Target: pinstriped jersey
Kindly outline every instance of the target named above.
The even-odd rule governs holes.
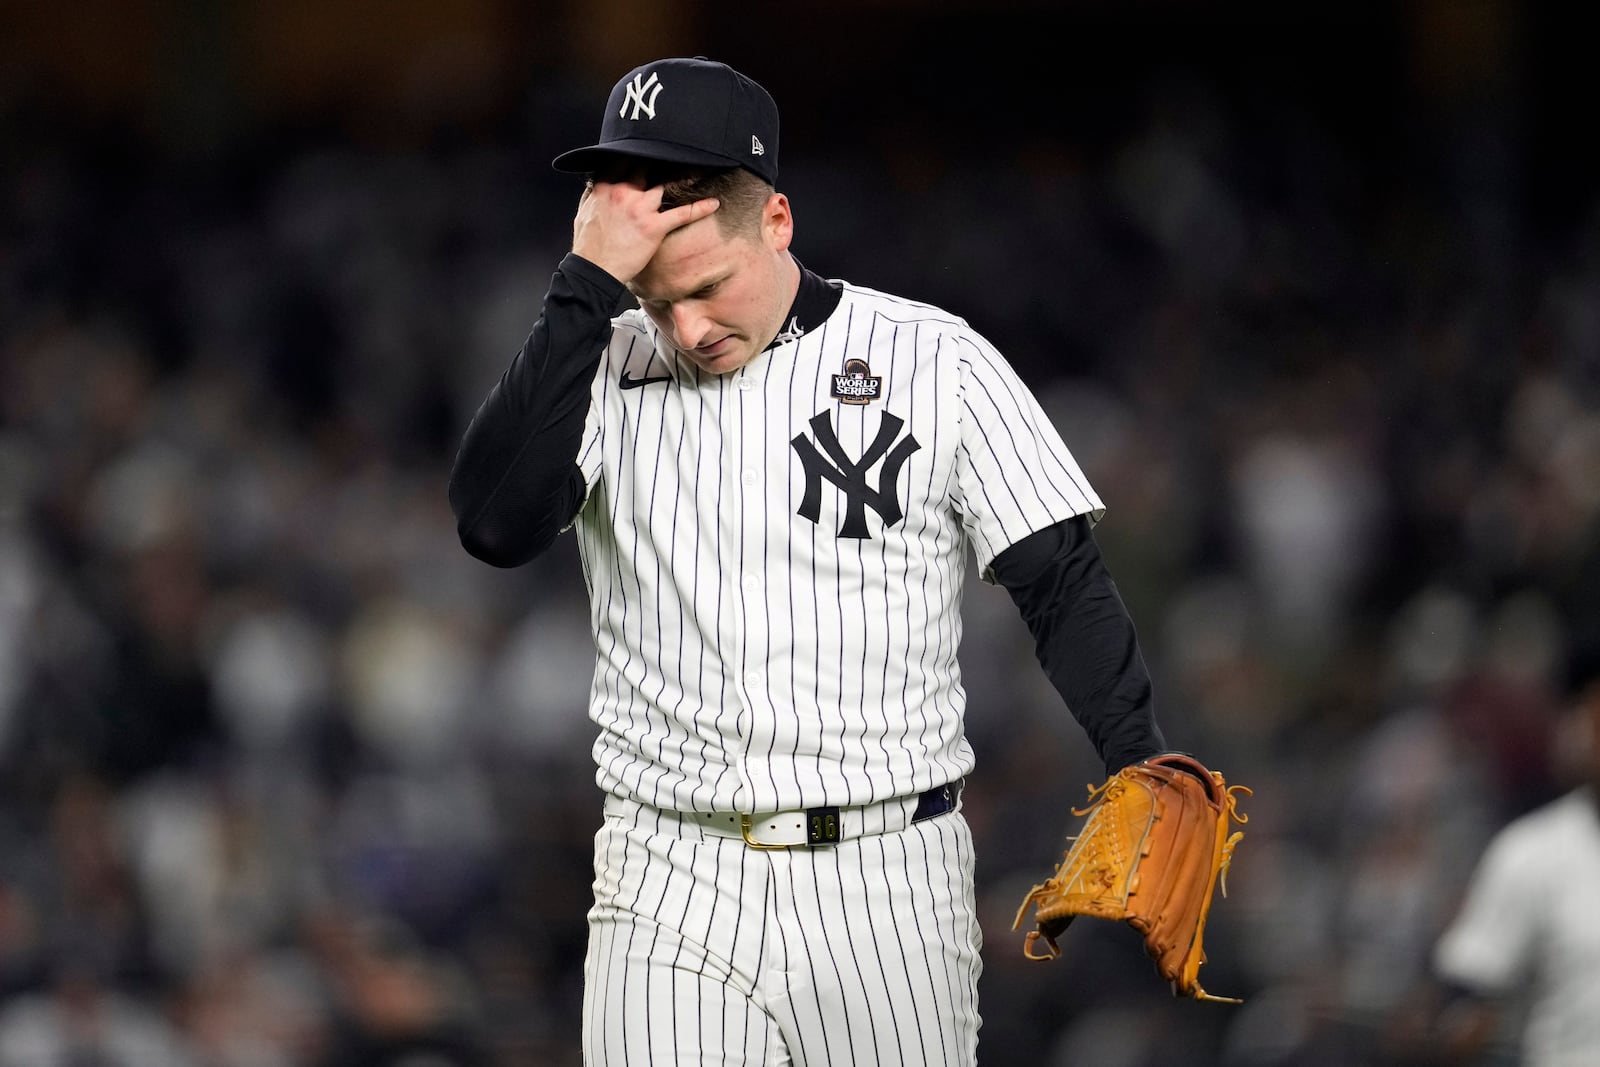
[[[600,730],[594,750],[600,787],[664,809],[747,812],[858,804],[921,792],[969,773],[974,757],[961,728],[965,701],[957,659],[961,596],[969,558],[984,569],[1004,549],[1034,531],[1083,513],[1098,519],[1103,504],[1035,399],[996,349],[962,319],[941,309],[845,283],[832,315],[799,336],[786,336],[736,372],[712,376],[682,360],[638,309],[619,315],[593,381],[579,464],[587,495],[574,521],[589,594],[597,656],[589,712]]]

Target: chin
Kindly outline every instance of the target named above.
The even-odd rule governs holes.
[[[716,356],[709,356],[699,353],[692,354],[688,357],[702,370],[708,373],[719,375],[735,371],[749,362],[752,355],[741,349],[735,348]]]

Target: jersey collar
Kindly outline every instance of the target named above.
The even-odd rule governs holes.
[[[784,319],[785,325],[763,351],[769,351],[799,338],[822,323],[837,308],[842,296],[842,286],[830,282],[805,268],[796,256],[795,261],[800,270],[800,282],[794,301]]]

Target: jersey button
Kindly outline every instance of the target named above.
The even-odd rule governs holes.
[[[757,471],[753,470],[744,470],[742,477],[743,483],[748,486],[755,486],[759,480],[759,475]]]
[[[748,377],[741,377],[738,382],[738,388],[742,391],[749,391],[756,388],[756,382],[752,379]]]
[[[762,674],[758,671],[748,671],[745,676],[745,681],[752,686],[756,686],[760,684],[762,679]]]
[[[745,575],[742,581],[743,587],[747,590],[755,590],[760,584],[759,579],[754,575]]]

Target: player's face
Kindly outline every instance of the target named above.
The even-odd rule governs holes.
[[[714,214],[674,231],[665,238],[651,261],[629,286],[646,313],[683,357],[708,374],[725,374],[739,369],[757,356],[778,332],[798,286],[798,269],[786,251],[793,233],[786,197],[775,193],[769,201],[758,233],[724,233]]]

